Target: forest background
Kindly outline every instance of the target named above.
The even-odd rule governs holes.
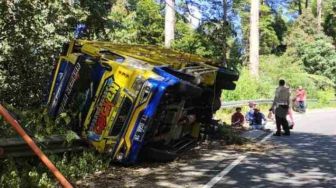
[[[271,98],[279,78],[286,79],[290,86],[294,89],[300,85],[306,88],[311,98],[322,97],[333,98],[336,79],[336,2],[331,0],[323,0],[321,11],[321,20],[318,19],[317,4],[316,0],[261,0],[259,19],[260,43],[260,72],[258,77],[251,76],[247,66],[249,62],[250,0],[224,0],[225,4],[220,0],[176,0],[174,7],[176,14],[175,35],[171,48],[181,51],[200,55],[220,62],[225,58],[227,64],[240,70],[241,77],[234,92],[223,92],[223,100],[233,100]],[[61,49],[62,44],[72,37],[77,24],[82,23],[86,24],[89,29],[89,39],[109,41],[120,43],[158,45],[164,45],[165,1],[151,0],[112,0],[108,1],[100,0],[93,1],[89,0],[71,1],[67,0],[41,1],[34,0],[30,1],[1,1],[0,7],[0,99],[2,103],[10,104],[18,108],[29,108],[40,107],[45,100],[49,84],[54,61]],[[227,48],[223,54],[223,44]]]

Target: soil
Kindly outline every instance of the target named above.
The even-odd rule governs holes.
[[[169,163],[161,163],[145,162],[132,166],[125,167],[120,165],[112,164],[110,168],[103,172],[97,172],[82,179],[74,183],[78,187],[184,187],[189,185],[180,185],[177,183],[172,183],[176,178],[177,174],[183,173],[180,169],[192,167],[193,168],[198,161],[206,160],[207,156],[213,157],[214,152],[226,151],[234,153],[250,153],[263,155],[269,150],[273,149],[276,146],[271,143],[267,143],[259,144],[251,142],[241,145],[227,145],[223,142],[217,141],[212,142],[205,142],[192,150],[185,153],[176,160]],[[195,173],[197,173],[197,169],[194,169]]]

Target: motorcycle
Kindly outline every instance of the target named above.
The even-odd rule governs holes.
[[[293,105],[292,107],[293,111],[301,113],[305,113],[307,108],[307,104],[304,100],[304,102],[297,101],[295,98],[293,101]]]

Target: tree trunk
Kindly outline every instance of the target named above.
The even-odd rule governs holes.
[[[307,9],[309,5],[309,0],[306,0],[305,3],[305,8]]]
[[[170,48],[174,40],[175,34],[175,20],[176,22],[175,13],[175,8],[174,10],[175,4],[175,0],[166,0],[165,13],[165,46],[166,48]]]
[[[259,75],[259,15],[260,1],[258,0],[251,0],[250,20],[250,48],[249,55],[250,53],[249,60],[250,61],[249,68],[250,72],[252,76],[258,77]]]
[[[320,32],[321,28],[322,16],[322,0],[317,0],[317,19],[318,29]]]
[[[223,27],[222,25],[223,29],[223,44],[222,48],[223,54],[223,58],[222,62],[223,66],[227,66],[227,39],[226,37],[228,28],[226,27],[228,27],[227,16],[227,0],[223,0]]]
[[[301,0],[297,0],[298,10],[300,16],[302,13],[302,9]]]

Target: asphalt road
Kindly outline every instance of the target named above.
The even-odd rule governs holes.
[[[263,155],[256,155],[250,154],[245,158],[229,172],[218,181],[211,187],[216,187],[220,188],[227,187],[281,187],[336,187],[336,110],[318,110],[320,111],[307,112],[306,114],[296,115],[296,124],[292,132],[291,136],[271,137],[265,142],[271,142],[275,144],[274,148]]]
[[[240,146],[236,148],[232,148],[224,146],[218,143],[210,144],[211,148],[200,147],[190,152],[184,157],[171,163],[163,164],[144,164],[132,167],[125,168],[112,166],[107,172],[101,173],[87,179],[82,180],[83,183],[79,183],[78,187],[146,187],[183,188],[187,187],[194,188],[220,188],[229,187],[250,188],[305,187],[309,188],[322,187],[336,187],[336,109],[332,110],[319,110],[296,115],[296,124],[290,136],[275,137],[270,135],[263,143],[254,144],[250,144],[252,149],[244,149]],[[275,127],[272,124],[270,128]],[[256,148],[260,148],[259,152]]]

